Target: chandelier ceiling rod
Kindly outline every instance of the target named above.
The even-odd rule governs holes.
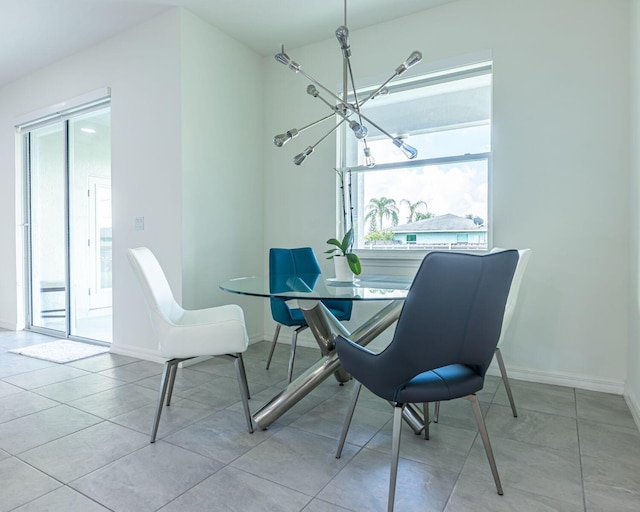
[[[281,51],[274,56],[276,60],[294,72],[303,76],[313,83],[307,87],[307,93],[323,102],[331,109],[332,113],[299,129],[294,128],[274,137],[274,143],[277,147],[281,147],[303,131],[338,114],[341,119],[335,126],[319,140],[294,157],[294,163],[299,166],[314,150],[319,144],[346,121],[356,137],[363,142],[364,148],[365,164],[369,167],[373,167],[375,162],[367,142],[368,129],[363,124],[363,120],[370,124],[391,140],[409,159],[415,158],[418,153],[416,149],[395,137],[375,123],[361,112],[361,107],[370,100],[389,91],[385,88],[390,82],[404,73],[422,59],[422,54],[418,51],[413,51],[406,60],[396,68],[393,74],[372,93],[361,102],[358,98],[350,60],[351,52],[349,41],[349,31],[347,27],[347,0],[344,0],[344,24],[336,29],[335,35],[340,45],[343,56],[343,84],[342,98],[305,71],[285,53],[284,43],[281,47]],[[315,85],[329,94],[337,103],[335,105],[323,98]],[[351,84],[354,103],[348,103],[349,79]],[[350,119],[355,114],[359,120]]]

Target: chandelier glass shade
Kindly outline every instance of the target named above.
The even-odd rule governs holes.
[[[413,51],[406,60],[397,67],[391,76],[363,99],[358,98],[351,65],[351,49],[349,41],[349,30],[347,26],[347,6],[345,0],[344,7],[344,24],[336,29],[335,35],[341,49],[343,60],[343,89],[341,97],[308,73],[296,62],[287,55],[283,44],[280,52],[275,55],[275,59],[295,73],[304,77],[312,83],[307,86],[307,92],[310,96],[323,102],[330,110],[329,114],[301,128],[293,128],[283,133],[276,135],[273,140],[276,147],[281,147],[304,131],[332,118],[337,118],[338,122],[314,144],[309,146],[300,153],[295,156],[293,160],[296,165],[302,164],[318,145],[342,125],[346,123],[356,138],[362,140],[365,166],[370,167],[375,166],[375,160],[367,143],[368,130],[367,125],[374,127],[391,140],[394,145],[401,150],[408,159],[415,159],[418,153],[416,149],[385,130],[363,113],[361,109],[368,102],[380,95],[389,93],[387,87],[390,82],[402,75],[422,59],[422,54],[418,51]],[[349,85],[351,89],[351,102],[349,94]]]

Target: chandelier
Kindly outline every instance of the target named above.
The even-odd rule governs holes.
[[[378,96],[389,93],[386,85],[403,74],[422,59],[422,54],[418,51],[413,51],[405,61],[396,68],[392,75],[365,98],[359,99],[356,91],[351,64],[351,50],[349,42],[349,31],[347,27],[347,0],[344,0],[344,24],[337,28],[335,34],[341,48],[343,59],[343,91],[342,98],[336,94],[302,69],[300,65],[288,56],[283,45],[280,52],[275,55],[275,59],[295,73],[303,76],[312,82],[307,88],[307,93],[314,98],[318,99],[327,105],[331,113],[301,128],[294,128],[274,137],[274,143],[277,147],[281,147],[304,131],[336,115],[340,121],[314,144],[295,156],[293,160],[296,165],[300,165],[314,150],[318,145],[343,124],[347,123],[356,138],[363,142],[364,161],[367,167],[375,167],[375,160],[367,143],[368,128],[367,124],[374,127],[391,140],[394,145],[401,150],[408,159],[414,159],[418,154],[417,150],[382,128],[360,111],[364,105]],[[353,102],[348,101],[348,90],[349,82],[351,87]],[[323,97],[319,88],[336,102],[334,103]]]

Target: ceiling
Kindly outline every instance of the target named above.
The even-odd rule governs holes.
[[[92,0],[0,0],[0,87],[46,65],[99,42],[155,16],[174,6],[184,7],[262,55],[274,54],[284,42],[290,49],[326,39],[344,21],[344,0]],[[348,27],[353,30],[404,16],[456,0],[348,0]]]

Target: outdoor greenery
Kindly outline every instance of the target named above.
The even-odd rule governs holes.
[[[380,231],[371,231],[365,235],[365,242],[382,241],[389,241],[393,239],[393,232],[390,230],[384,230]]]
[[[483,219],[480,217],[473,214],[468,214],[464,217],[471,220],[473,220],[474,224],[478,226],[482,226],[484,223],[484,219]]]
[[[428,212],[428,207],[426,202],[421,200],[413,203],[406,199],[402,199],[400,202],[401,205],[406,204],[409,210],[409,215],[407,218],[407,223],[411,223],[418,220],[422,220],[422,218],[418,218],[419,215],[428,215],[423,218],[429,218],[433,215]],[[420,212],[419,210],[423,205],[425,212]]]
[[[379,198],[371,198],[367,208],[368,211],[365,216],[365,221],[369,221],[371,231],[383,230],[384,226],[384,219],[390,219],[392,227],[398,225],[398,216],[399,210],[394,199],[383,197]]]
[[[402,199],[397,203],[395,199],[390,198],[384,197],[371,198],[366,208],[366,214],[364,219],[368,224],[368,232],[365,236],[365,241],[369,242],[378,241],[389,241],[393,239],[392,228],[398,225],[400,211],[398,204],[402,206],[406,206],[408,213],[406,220],[407,224],[436,217],[437,214],[430,212],[426,201],[421,200],[413,202],[407,199]],[[467,214],[465,217],[472,220],[478,226],[482,226],[485,220],[473,214]]]
[[[389,229],[385,226],[385,221],[392,227],[397,226],[399,221],[399,209],[395,199],[384,197],[370,199],[365,217],[365,221],[369,221],[369,231],[372,237],[374,233],[380,233],[380,237],[371,239],[379,240],[390,239],[386,237],[385,229]],[[428,210],[427,202],[422,200],[412,202],[406,199],[401,199],[399,205],[406,205],[409,213],[406,219],[406,223],[410,223],[431,218],[436,215]]]

